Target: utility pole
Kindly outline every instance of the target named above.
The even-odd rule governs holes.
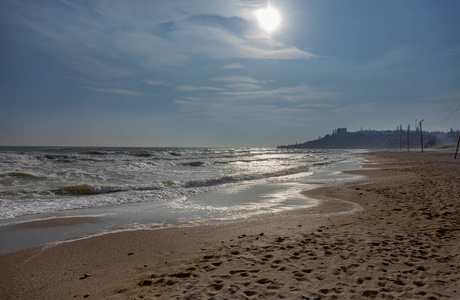
[[[419,124],[420,124],[420,128],[421,140],[421,151],[423,154],[423,136],[422,125],[422,121],[423,123],[424,119],[422,119]]]
[[[456,149],[454,157],[454,159],[456,159],[458,150],[459,149],[460,141],[460,134],[457,142],[457,144]]]
[[[410,145],[410,124],[408,124],[407,135],[407,150],[409,153]]]

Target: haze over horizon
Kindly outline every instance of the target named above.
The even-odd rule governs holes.
[[[4,0],[0,4],[0,145],[71,146],[130,146],[183,147],[274,146],[310,140],[329,133],[335,128],[346,127],[352,132],[362,129],[393,130],[399,125],[415,127],[415,119],[424,119],[423,129],[427,131],[460,129],[460,2],[452,0],[366,1],[304,1],[298,0],[268,1],[215,1],[211,0],[143,1],[45,1]],[[279,23],[263,25],[257,13],[270,4],[279,14]]]

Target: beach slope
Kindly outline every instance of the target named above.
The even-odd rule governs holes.
[[[429,151],[424,153],[388,152],[375,152],[363,154],[369,163],[362,169],[349,172],[364,175],[365,179],[338,186],[320,188],[305,193],[306,197],[321,199],[322,204],[314,208],[300,209],[265,215],[238,222],[208,224],[201,226],[115,233],[52,246],[35,248],[0,257],[0,299],[7,299],[224,299],[267,299],[276,298],[299,299],[363,299],[367,298],[410,299],[459,299],[460,267],[459,219],[460,187],[460,160],[453,160],[451,152]]]

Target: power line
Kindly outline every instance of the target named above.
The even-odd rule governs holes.
[[[458,99],[458,105],[457,107],[451,114],[441,121],[434,123],[430,123],[428,124],[432,125],[440,124],[446,121],[456,113],[460,108],[460,99]],[[446,111],[448,110],[456,104],[454,103],[446,109]],[[439,116],[443,113],[439,114],[437,115]]]
[[[457,112],[456,111],[460,108],[460,102],[459,104],[455,110],[445,119],[442,121],[441,122],[441,123],[447,120],[453,115]]]

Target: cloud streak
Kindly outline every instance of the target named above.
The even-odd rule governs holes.
[[[143,82],[149,85],[156,86],[170,86],[170,84],[162,81],[157,81],[148,79],[144,79]]]
[[[265,82],[266,81],[256,79],[246,76],[230,76],[226,77],[218,77],[212,78],[209,80],[220,82],[240,83],[255,84],[264,84]]]
[[[221,91],[225,89],[217,88],[218,87],[200,86],[183,85],[181,86],[176,87],[177,90],[186,92],[203,91]]]
[[[237,69],[241,69],[246,68],[243,65],[239,64],[229,64],[231,65],[226,65],[222,67],[222,69],[227,70]]]
[[[244,32],[253,32],[256,26],[252,11],[262,4],[256,1],[250,7],[246,1],[221,2],[207,1],[196,3],[192,1],[153,1],[150,7],[139,7],[116,1],[110,5],[104,2],[89,2],[87,6],[74,4],[70,2],[53,3],[45,6],[35,2],[16,0],[11,2],[7,20],[15,25],[24,27],[36,34],[35,43],[67,67],[97,79],[129,77],[145,68],[156,69],[172,66],[180,66],[188,63],[196,56],[217,60],[240,59],[262,60],[269,59],[289,60],[294,59],[310,59],[316,56],[312,53],[293,47],[288,47],[268,40],[261,35],[257,38]],[[244,68],[239,64],[232,64],[222,67],[227,70]],[[198,21],[202,15],[215,16],[212,20]],[[243,29],[232,30],[237,25]]]
[[[135,91],[126,89],[106,88],[100,88],[86,87],[86,89],[102,93],[106,93],[111,94],[122,96],[137,97],[143,96],[146,94],[139,92]]]
[[[307,115],[316,114],[330,111],[339,107],[336,103],[338,99],[338,94],[313,88],[304,84],[288,87],[279,87],[275,88],[263,87],[254,83],[265,84],[265,81],[243,76],[229,77],[211,78],[212,81],[228,83],[227,87],[232,87],[239,86],[234,90],[225,90],[206,95],[193,96],[185,95],[181,98],[174,99],[174,103],[178,106],[180,111],[187,114],[199,115],[203,115],[212,120],[221,122],[232,123],[238,122],[243,119],[255,121],[263,121],[278,122],[282,120],[288,120],[289,116],[293,117],[297,116],[300,121],[305,122]]]

